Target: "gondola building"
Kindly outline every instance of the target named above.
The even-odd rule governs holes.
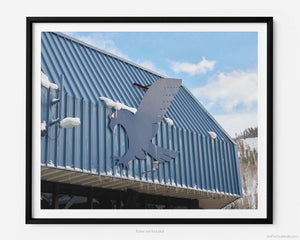
[[[167,77],[162,75],[61,33],[51,32],[42,32],[41,47],[41,208],[71,208],[134,209],[184,209],[188,208],[211,209],[222,208],[242,196],[241,178],[236,144],[213,117],[182,83],[158,126],[157,133],[151,141],[156,146],[178,152],[176,157],[168,161],[157,161],[147,153],[145,159],[134,158],[128,164],[128,169],[116,163],[116,157],[123,157],[131,146],[128,140],[126,129],[118,124],[112,131],[109,126],[112,114],[117,114],[120,108],[127,109],[134,115],[147,92],[155,82]]]

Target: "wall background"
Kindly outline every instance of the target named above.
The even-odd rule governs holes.
[[[300,160],[298,152],[300,114],[298,105],[299,99],[299,83],[300,69],[299,64],[300,44],[299,15],[297,1],[262,1],[258,0],[244,1],[229,0],[225,1],[200,1],[185,0],[161,1],[157,0],[147,1],[128,0],[124,1],[75,0],[63,2],[59,0],[45,1],[6,1],[1,7],[0,13],[1,35],[0,39],[1,81],[0,95],[1,113],[0,123],[1,143],[0,159],[2,168],[0,173],[1,193],[0,201],[1,213],[1,235],[14,239],[83,239],[87,237],[95,239],[181,239],[189,234],[204,239],[270,239],[274,238],[291,239],[283,236],[299,236],[293,239],[300,239],[300,194],[298,190]],[[112,226],[90,225],[86,226],[58,225],[25,225],[25,89],[26,33],[26,16],[131,16],[274,16],[274,171],[274,225],[225,225],[167,226],[154,225],[150,226]],[[162,230],[164,233],[136,233],[140,231],[153,230]]]

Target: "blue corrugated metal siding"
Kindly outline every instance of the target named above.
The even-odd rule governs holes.
[[[52,33],[42,33],[42,71],[49,77],[50,81],[60,86],[60,73],[65,75],[65,89],[63,113],[63,117],[80,117],[81,125],[72,129],[63,129],[56,126],[49,126],[49,121],[58,118],[59,104],[50,106],[51,100],[58,97],[58,90],[42,88],[42,104],[41,119],[46,121],[48,126],[48,135],[42,138],[42,164],[51,167],[63,168],[99,174],[151,182],[156,182],[184,187],[222,192],[242,195],[236,146],[208,115],[201,105],[197,103],[184,87],[180,87],[179,91],[172,102],[167,114],[175,123],[171,128],[163,121],[157,135],[153,141],[160,146],[180,151],[178,157],[168,163],[160,164],[157,172],[142,173],[150,170],[154,167],[150,156],[145,160],[135,160],[130,162],[130,167],[128,171],[119,170],[115,165],[112,156],[122,156],[127,150],[126,133],[122,127],[118,126],[113,134],[108,127],[108,115],[110,111],[98,97],[104,96],[123,103],[131,107],[137,108],[144,95],[144,91],[133,86],[134,81],[147,86],[162,77],[153,73],[78,43],[60,35]],[[213,140],[207,131],[215,131],[218,139]]]
[[[65,78],[65,88],[68,93],[74,96],[88,100],[92,102],[100,102],[99,97],[104,96],[123,103],[129,106],[137,108],[144,95],[144,91],[132,85],[136,82],[147,86],[162,77],[114,58],[53,33],[42,33],[42,71],[53,81],[59,85],[60,74],[64,72]],[[227,136],[211,119],[206,113],[204,109],[197,103],[182,86],[179,91],[168,110],[167,117],[173,119],[175,126],[209,136],[208,131],[213,131],[217,133],[218,137],[227,141],[231,141]]]

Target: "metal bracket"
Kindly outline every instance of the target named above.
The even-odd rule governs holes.
[[[51,102],[51,106],[52,105],[56,104],[61,101],[59,100],[61,99],[53,98]]]
[[[62,116],[63,114],[63,109],[64,103],[63,99],[64,83],[64,74],[61,74],[61,79],[60,94],[60,98],[58,99],[56,98],[52,99],[51,104],[51,106],[58,103],[59,101],[60,103],[60,108],[59,115],[57,119],[51,121],[49,125],[51,126],[60,122],[60,120],[64,117]]]

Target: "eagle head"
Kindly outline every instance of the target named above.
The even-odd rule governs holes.
[[[119,124],[125,127],[124,125],[126,121],[131,120],[131,118],[134,114],[131,112],[125,109],[120,109],[122,110],[111,112],[109,115],[110,120],[109,124],[109,128],[112,130],[110,131],[114,131],[115,126]]]

